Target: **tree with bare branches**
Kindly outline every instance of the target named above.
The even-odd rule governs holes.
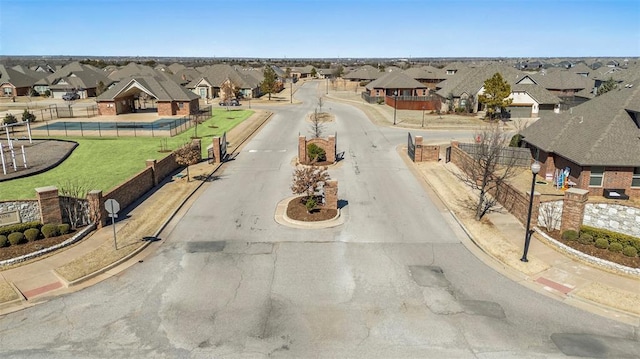
[[[187,183],[189,180],[189,166],[195,164],[199,162],[201,156],[200,152],[200,148],[194,143],[188,143],[176,150],[174,153],[175,158],[177,163],[182,166],[186,166],[187,172]]]
[[[293,177],[293,181],[291,187],[293,193],[298,195],[305,194],[305,197],[302,199],[305,203],[308,212],[310,212],[314,209],[318,202],[315,196],[315,192],[320,189],[323,184],[330,179],[326,166],[324,167],[298,166],[294,172]]]
[[[497,124],[493,124],[475,133],[476,142],[469,156],[461,156],[460,172],[456,177],[472,188],[477,195],[477,199],[469,203],[469,207],[475,211],[475,219],[479,220],[486,214],[495,210],[501,185],[516,174],[516,157],[503,157],[503,152],[508,146],[510,140],[508,134],[501,129]]]
[[[58,186],[60,198],[60,205],[63,212],[70,225],[74,229],[89,222],[91,215],[89,206],[86,200],[86,196],[92,186],[84,180],[76,179],[74,180],[68,180]]]
[[[319,138],[321,137],[323,132],[324,132],[324,121],[320,115],[320,114],[316,108],[311,116],[311,122],[310,131],[314,139],[315,138]]]

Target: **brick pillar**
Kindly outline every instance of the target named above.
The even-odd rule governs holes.
[[[429,146],[423,146],[422,149],[422,154],[423,152],[422,159],[424,161],[428,161],[437,162],[439,161],[440,147],[440,146],[435,145],[431,145]]]
[[[87,195],[87,199],[89,206],[90,216],[90,220],[96,223],[97,229],[101,228],[105,225],[107,214],[104,204],[105,200],[101,190],[91,190]],[[154,179],[155,181],[155,174]]]
[[[416,136],[415,139],[415,145],[414,162],[422,162],[423,160],[423,144],[422,146],[423,141],[423,137],[421,136]]]
[[[459,147],[459,141],[451,141],[451,146],[453,147],[457,147],[455,148]]]
[[[306,163],[307,161],[306,137],[307,136],[299,136],[298,143],[298,162],[301,163]]]
[[[40,217],[43,224],[53,223],[58,224],[62,223],[62,211],[57,187],[52,186],[42,187],[36,189],[40,212]]]
[[[338,190],[338,180],[330,180],[325,183],[324,187],[325,199],[325,207],[332,209],[336,209],[338,208],[337,204],[338,198],[337,194]]]
[[[213,150],[213,159],[215,163],[220,163],[222,162],[221,155],[221,138],[217,136],[213,138],[212,142]]]
[[[562,215],[561,232],[568,230],[574,230],[578,232],[583,221],[585,205],[588,199],[589,191],[576,188],[570,188],[565,191],[564,198]]]
[[[328,136],[328,147],[326,150],[326,156],[327,160],[330,160],[335,163],[337,161],[336,154],[336,139],[335,135],[332,135]]]
[[[146,161],[146,167],[150,168],[152,169],[153,177],[153,181],[154,187],[158,185],[159,181],[158,177],[157,176],[156,166],[157,162],[155,159],[149,159],[147,160]]]

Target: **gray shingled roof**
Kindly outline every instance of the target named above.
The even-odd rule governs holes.
[[[81,64],[78,62],[72,62],[72,63],[65,65],[54,73],[37,82],[37,84],[50,84],[52,89],[57,88],[67,88],[71,87],[78,88],[96,88],[97,84],[101,81],[107,86],[114,82],[110,79],[109,79],[103,71],[98,70],[91,66]],[[63,78],[69,85],[55,85]]]
[[[17,88],[30,87],[36,83],[36,79],[14,69],[5,67],[4,65],[0,64],[0,84],[5,83],[10,83]]]
[[[511,86],[512,92],[517,91],[523,91],[530,95],[534,99],[540,104],[558,104],[561,102],[559,97],[556,96],[541,86],[534,84],[516,84]]]
[[[228,79],[238,88],[247,89],[257,87],[260,81],[259,79],[261,76],[254,73],[250,73],[236,69],[229,65],[225,64],[217,64],[207,67],[199,68],[202,72],[201,76],[200,76],[189,83],[186,87],[191,89],[196,87],[203,79],[214,87],[221,87],[224,82]]]
[[[119,94],[128,89],[131,85],[135,83],[147,90],[151,96],[155,97],[159,101],[188,101],[199,98],[199,96],[176,83],[167,76],[161,74],[154,76],[145,76],[135,77],[128,80],[122,80],[113,87],[97,97],[97,101],[113,101]]]
[[[577,74],[568,70],[555,69],[530,75],[531,78],[537,83],[550,90],[573,90],[592,89],[594,86],[594,80]]]
[[[427,86],[412,78],[403,72],[399,71],[394,71],[383,74],[379,79],[373,81],[366,85],[366,89],[369,90],[376,88],[393,89],[422,89],[427,88]]]
[[[496,73],[500,73],[504,79],[512,86],[523,77],[524,73],[510,66],[496,63],[492,63],[475,68],[462,69],[450,78],[438,84],[438,89],[437,94],[445,98],[451,93],[456,97],[458,97],[465,93],[475,96],[484,85],[485,81],[490,78]]]
[[[353,80],[370,80],[368,81],[374,80],[380,77],[384,74],[374,67],[370,65],[365,65],[348,73],[343,76],[343,78]]]
[[[444,80],[448,77],[445,76],[443,71],[430,66],[424,66],[420,67],[409,68],[403,72],[413,78],[417,80]]]
[[[521,132],[526,142],[543,150],[557,154],[583,166],[607,166],[640,167],[640,129],[628,111],[638,111],[640,101],[640,81],[634,81],[633,87],[610,91],[583,104],[572,108],[571,112],[555,115],[544,116]]]

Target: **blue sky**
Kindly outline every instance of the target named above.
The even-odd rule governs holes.
[[[0,0],[0,55],[174,56],[218,57],[301,58],[319,57],[344,58],[367,57],[404,58],[417,57],[531,57],[640,56],[640,0],[491,0],[430,1],[426,0],[327,0],[269,1],[247,0]]]

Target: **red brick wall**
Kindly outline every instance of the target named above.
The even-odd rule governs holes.
[[[108,199],[114,199],[119,202],[122,210],[134,202],[148,191],[154,187],[154,176],[152,167],[148,167],[104,195],[105,200]]]
[[[177,164],[174,154],[170,154],[170,155],[157,162],[155,166],[155,175],[160,183],[164,178],[168,176],[175,171],[181,166]]]
[[[116,106],[114,102],[98,102],[98,111],[99,115],[108,115],[112,116],[117,114],[116,111]]]
[[[43,224],[50,224],[48,223],[58,224],[62,223],[62,211],[57,187],[49,186],[49,187],[36,188],[40,211],[40,219]]]
[[[561,232],[568,230],[573,230],[578,232],[583,222],[585,205],[588,199],[588,192],[585,190],[572,188],[566,191],[565,192],[563,200],[564,200],[561,223]]]
[[[397,109],[404,110],[423,110],[423,106],[426,111],[433,111],[437,110],[440,100],[436,99],[428,101],[405,101],[398,99],[396,103],[394,96],[385,96],[385,104],[386,104],[392,107],[396,106]]]
[[[325,150],[326,154],[327,161],[334,162],[336,161],[336,153],[335,149],[336,145],[336,140],[334,135],[330,135],[327,139],[317,138],[306,140],[306,136],[299,136],[298,147],[298,161],[301,163],[305,163],[308,161],[307,154],[307,147],[312,143]]]
[[[175,115],[174,109],[173,108],[173,104],[170,102],[157,102],[157,111],[159,116],[171,116]]]
[[[423,145],[422,148],[422,156],[421,161],[426,162],[424,161],[435,162],[439,161],[440,150],[440,146],[434,145]]]

